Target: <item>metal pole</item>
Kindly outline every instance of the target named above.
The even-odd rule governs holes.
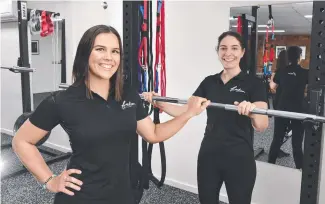
[[[301,120],[303,120],[310,119],[318,122],[325,123],[325,117],[309,114],[300,113],[285,111],[276,110],[268,109],[255,108],[252,112],[252,113],[272,116],[286,118]],[[159,101],[172,103],[183,104],[187,104],[188,101],[183,99],[174,98],[157,96],[153,96],[152,100],[157,101]],[[222,108],[226,110],[233,111],[238,111],[237,106],[228,104],[224,104],[211,102],[208,108],[214,107],[217,108]],[[141,100],[145,98],[141,95],[140,94]]]
[[[18,62],[18,66],[23,67],[30,67],[29,57],[28,42],[28,29],[27,31],[28,22],[27,1],[17,1],[18,17],[19,38],[20,50],[20,57]],[[22,72],[21,75],[22,98],[23,113],[27,112],[31,112],[32,108],[31,94],[31,90],[30,77],[29,72]]]

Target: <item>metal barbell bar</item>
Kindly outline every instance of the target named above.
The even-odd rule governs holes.
[[[1,69],[7,69],[15,73],[31,72],[37,71],[36,70],[35,68],[21,67],[18,66],[8,67],[1,66]]]
[[[309,114],[285,111],[268,109],[255,108],[251,112],[255,114],[259,114],[272,116],[286,118],[301,120],[306,120],[310,119],[318,122],[325,123],[325,117]],[[157,101],[173,103],[180,104],[187,104],[188,101],[183,99],[174,98],[157,96],[153,96],[151,100]],[[231,111],[237,111],[237,106],[228,104],[226,104],[211,102],[208,108],[213,107],[220,108]],[[140,94],[140,98],[144,100],[144,96]]]

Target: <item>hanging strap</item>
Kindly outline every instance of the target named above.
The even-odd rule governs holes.
[[[155,70],[154,86],[154,90],[157,94],[159,91],[159,71],[161,74],[161,90],[162,94],[166,95],[165,87],[166,81],[165,66],[165,62],[164,57],[165,59],[164,32],[164,1],[161,0],[157,0],[157,11],[156,15],[157,19],[156,24],[156,57],[154,66]],[[161,161],[161,176],[160,181],[156,178],[154,176],[152,172],[151,163],[153,144],[149,144],[148,150],[149,172],[150,179],[157,187],[161,187],[164,183],[166,174],[166,158],[165,151],[164,142],[160,142],[159,145],[160,149]],[[160,121],[159,115],[161,111],[156,107],[154,110],[154,123],[159,125]]]
[[[156,37],[156,58],[154,66],[155,70],[155,76],[154,91],[158,93],[160,87],[161,92],[160,96],[166,96],[166,79],[165,58],[165,24],[164,5],[164,1],[162,0],[158,0],[157,3],[157,10]],[[159,77],[159,72],[160,74],[160,78]]]
[[[141,33],[140,34],[138,56],[138,62],[139,66],[138,73],[138,78],[140,82],[139,93],[154,91],[158,92],[160,87],[164,97],[166,93],[165,89],[166,85],[165,62],[165,40],[164,33],[165,35],[164,20],[164,1],[160,0],[157,1],[156,46],[156,57],[154,66],[152,66],[153,57],[152,48],[152,24],[151,20],[152,16],[152,1],[143,0],[143,5],[139,8],[142,15]],[[166,160],[164,144],[163,142],[159,143],[161,157],[162,173],[160,181],[152,175],[151,162],[153,144],[149,144],[142,138],[142,151],[143,159],[142,157],[143,175],[143,188],[149,189],[149,179],[158,186],[156,187],[161,187],[165,181],[166,171]],[[153,110],[154,116],[154,124],[160,124],[159,113],[159,109],[152,106],[149,112],[149,104],[144,102],[144,104],[149,115],[150,115]],[[160,74],[160,83],[159,83],[159,72]]]
[[[165,55],[165,3],[166,2],[162,1],[161,6],[161,13],[160,17],[161,25],[160,31],[161,35],[161,52],[160,50],[161,56],[161,73],[160,77],[161,81],[160,80],[161,88],[161,96],[166,96],[166,72]]]
[[[148,60],[148,52],[147,54],[148,46],[148,16],[147,18],[148,12],[148,2],[149,1],[145,0],[143,2],[143,7],[140,6],[140,10],[142,14],[143,18],[143,21],[141,27],[141,38],[139,47],[138,52],[138,63],[142,69],[141,72],[142,77],[141,84],[142,84],[141,91],[140,93],[144,92],[148,92],[147,83]]]
[[[242,34],[242,23],[243,25],[242,20],[242,16],[238,16],[237,19],[237,31],[241,36]]]

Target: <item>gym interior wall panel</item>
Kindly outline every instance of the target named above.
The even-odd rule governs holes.
[[[73,31],[72,36],[73,42],[73,50],[72,57],[74,58],[77,47],[80,40],[84,32],[89,28],[95,25],[99,24],[110,25],[117,29],[122,38],[123,25],[122,18],[122,1],[107,1],[107,7],[105,10],[102,6],[102,1],[89,1],[70,1],[71,7],[71,13],[73,16],[73,23],[72,21]]]
[[[32,85],[32,89],[33,93],[44,93],[58,90],[58,86],[61,81],[61,64],[59,63],[61,59],[61,29],[54,35],[43,37],[39,35],[35,35],[31,36],[33,41],[38,42],[39,50],[39,54],[31,54],[31,67],[34,67],[38,70],[33,74]]]
[[[1,69],[1,130],[3,133],[12,134],[12,131],[15,120],[17,119],[22,112],[21,79],[20,74],[13,73],[8,70]],[[19,45],[18,24],[14,22],[8,23],[1,23],[1,66],[6,66],[11,67],[17,65],[17,60],[19,56]]]

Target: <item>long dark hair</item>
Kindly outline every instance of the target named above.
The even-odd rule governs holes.
[[[115,100],[119,101],[122,100],[124,82],[123,71],[123,65],[122,61],[123,57],[122,44],[121,38],[119,34],[116,29],[110,26],[104,25],[97,25],[88,29],[83,35],[78,45],[75,58],[74,60],[72,76],[73,85],[78,85],[85,82],[89,85],[89,58],[94,45],[95,40],[98,35],[102,33],[113,33],[118,38],[120,50],[120,64],[116,72],[110,80],[110,89],[114,94]],[[92,99],[92,95],[88,86],[87,89],[87,96]]]
[[[282,69],[283,68],[287,67],[288,63],[288,59],[287,52],[286,50],[283,50],[279,53],[278,58],[276,64],[276,71],[278,71]]]

